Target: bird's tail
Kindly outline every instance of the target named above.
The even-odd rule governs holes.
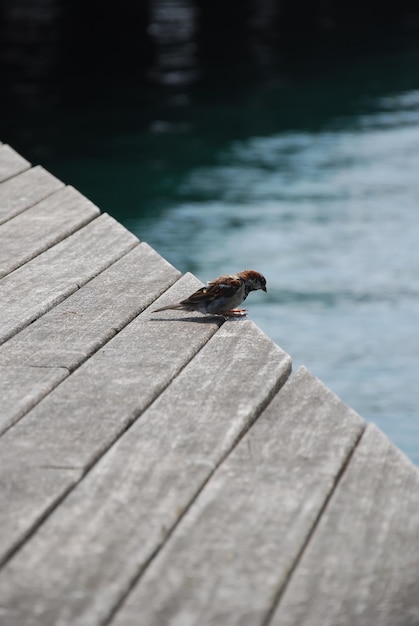
[[[154,313],[163,311],[168,310],[177,310],[182,309],[185,307],[180,303],[176,303],[174,304],[170,304],[160,308],[156,309],[155,308],[152,312]]]

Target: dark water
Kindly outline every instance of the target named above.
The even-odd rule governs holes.
[[[270,53],[261,47],[258,62],[246,60],[200,69],[195,64],[193,49],[186,49],[178,64],[168,65],[163,53],[145,84],[113,82],[74,102],[56,101],[36,109],[9,112],[9,125],[2,138],[76,187],[152,245],[182,271],[193,271],[204,281],[222,273],[253,267],[267,275],[268,294],[252,294],[248,299],[249,316],[293,357],[294,367],[304,364],[365,418],[376,423],[418,464],[419,458],[419,47],[410,41],[391,46],[376,45],[370,41],[349,51],[345,46],[319,49],[313,57]]]

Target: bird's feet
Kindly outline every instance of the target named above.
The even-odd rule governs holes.
[[[232,309],[223,313],[223,316],[226,318],[231,317],[235,317],[246,316],[247,312],[247,309],[241,308],[235,308],[237,309]]]

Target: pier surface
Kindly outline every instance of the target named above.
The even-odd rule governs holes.
[[[153,315],[153,309],[187,296],[201,284],[192,274],[184,275],[90,201],[39,166],[33,167],[9,146],[1,144],[0,155],[0,625],[7,626],[417,626],[419,622],[419,471],[374,424],[368,424],[303,367],[291,374],[291,359],[248,319],[216,319],[174,310]]]

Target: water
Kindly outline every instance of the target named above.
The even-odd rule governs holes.
[[[182,270],[192,269],[203,281],[225,272],[254,267],[267,276],[269,293],[253,295],[248,299],[251,318],[276,342],[293,356],[294,368],[303,363],[368,420],[374,421],[415,460],[419,461],[419,391],[418,376],[419,350],[419,244],[419,90],[376,100],[377,112],[345,120],[342,129],[313,132],[286,132],[231,142],[212,167],[192,168],[177,186],[178,201],[171,204],[155,219],[131,223],[135,230]]]
[[[112,84],[82,103],[55,105],[24,115],[15,112],[14,125],[2,138],[76,187],[121,221],[183,271],[191,271],[204,281],[223,273],[252,268],[266,274],[269,294],[251,294],[247,302],[250,317],[277,343],[293,357],[294,368],[304,364],[368,421],[375,421],[415,462],[419,464],[419,278],[419,104],[418,49],[400,46],[397,50],[335,57],[331,54],[304,63],[271,57],[259,66],[242,64],[213,68],[195,84],[197,68],[183,76],[178,66],[153,71],[161,84],[145,88]]]

